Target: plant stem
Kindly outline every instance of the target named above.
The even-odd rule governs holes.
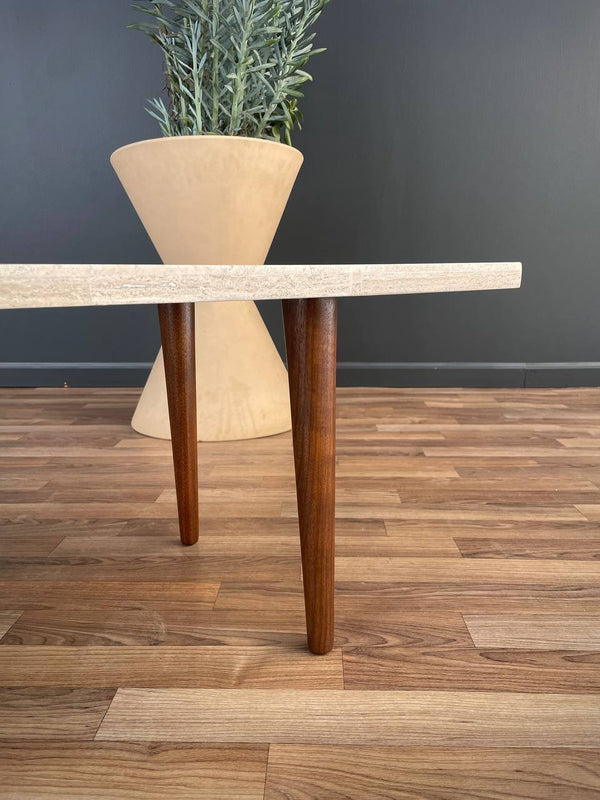
[[[217,46],[213,44],[213,62],[212,79],[213,93],[212,116],[212,129],[214,133],[218,132],[219,126],[219,98],[220,94],[219,73],[219,50]],[[212,35],[213,41],[216,41],[218,31],[220,7],[219,6],[220,0],[213,0],[212,17]]]
[[[192,130],[193,134],[202,134],[202,118],[201,99],[198,69],[198,51],[199,37],[197,36],[198,30],[195,31],[191,21],[188,18],[190,40],[192,55],[192,76],[194,87],[194,100],[195,118]]]
[[[266,127],[269,122],[271,117],[277,106],[285,101],[285,83],[289,73],[289,64],[293,59],[294,53],[305,31],[313,7],[309,4],[308,8],[304,12],[301,21],[291,39],[287,54],[287,58],[280,75],[276,82],[271,102],[264,113],[257,130],[257,136],[262,136]]]
[[[235,135],[238,131],[240,122],[240,108],[242,103],[245,85],[245,79],[248,55],[248,46],[253,27],[253,17],[255,9],[256,0],[247,0],[245,17],[242,21],[242,35],[239,47],[238,62],[236,72],[236,81],[233,95],[231,117],[229,131],[231,135]]]

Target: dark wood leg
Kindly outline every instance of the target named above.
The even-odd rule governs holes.
[[[333,645],[334,623],[335,491],[335,402],[336,378],[337,301],[329,299],[282,300],[290,389],[296,481],[308,641],[309,650],[317,654],[329,653]]]
[[[181,544],[191,545],[197,542],[199,525],[196,400],[194,312],[194,303],[162,304],[158,306],[165,370],[173,455]]]

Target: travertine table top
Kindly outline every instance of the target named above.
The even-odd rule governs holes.
[[[0,264],[0,309],[47,307],[94,306],[214,301],[222,301],[431,293],[518,288],[521,281],[521,264],[514,262],[491,262],[487,263],[312,265],[169,265],[59,264]]]

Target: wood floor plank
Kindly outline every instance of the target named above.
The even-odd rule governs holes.
[[[552,798],[568,800],[593,800],[600,795],[600,751],[559,749],[376,747],[277,744],[270,747],[265,800],[468,800],[548,800]]]
[[[182,547],[177,538],[169,536],[157,537],[126,536],[112,537],[64,537],[52,552],[52,556],[73,558],[80,556],[98,558],[120,557],[133,559],[142,557],[187,559],[188,560],[225,557],[235,558],[260,557],[266,558],[279,556],[300,559],[299,536],[274,537],[243,535],[238,534],[229,536],[225,534],[203,535],[201,543],[196,547]],[[366,541],[374,541],[372,536]],[[393,541],[389,546],[393,548]]]
[[[5,455],[0,460],[0,474],[6,474],[10,469],[11,473],[14,468],[17,468],[17,470],[30,469],[47,465],[49,462],[49,458],[27,457],[21,457],[15,458],[11,456]]]
[[[600,606],[600,585],[594,583],[578,582],[575,575],[571,584],[558,585],[552,583],[533,585],[525,577],[523,583],[503,583],[493,580],[486,582],[455,582],[451,580],[438,582],[376,581],[373,575],[369,581],[337,581],[336,586],[336,604],[338,620],[342,613],[354,614],[359,608],[365,613],[378,611],[382,616],[392,611],[417,612],[427,615],[434,613],[559,613],[578,614],[597,613]],[[303,609],[302,587],[300,582],[257,583],[245,582],[223,582],[214,608],[251,609],[259,613],[274,605],[283,610]]]
[[[50,687],[44,688],[17,685],[0,689],[0,739],[51,740],[92,740],[115,694],[115,689],[63,688]]]
[[[70,581],[111,582],[146,581],[153,582],[168,581],[213,583],[224,580],[239,580],[249,577],[254,581],[294,580],[300,577],[300,562],[296,556],[249,556],[231,557],[220,555],[199,558],[196,551],[191,555],[188,550],[168,556],[111,557],[79,556],[68,557],[54,556],[34,558],[17,557],[11,558],[0,558],[0,581],[11,580],[17,583],[21,581]]]
[[[160,447],[155,449],[145,448],[128,448],[80,446],[71,446],[69,447],[61,447],[60,452],[61,457],[72,459],[87,458],[95,460],[109,459],[114,462],[123,459],[128,459],[143,463],[150,455],[155,459],[163,459],[166,464],[171,457],[168,449]],[[0,460],[7,458],[15,459],[20,457],[31,458],[51,458],[56,455],[56,449],[51,445],[43,444],[36,447],[30,446],[7,446],[0,449]]]
[[[549,584],[560,585],[571,584],[575,578],[580,585],[600,586],[600,563],[578,561],[576,573],[570,563],[557,560],[510,559],[505,561],[497,559],[460,559],[452,563],[452,569],[448,570],[448,560],[432,558],[387,558],[369,557],[353,558],[341,557],[336,560],[336,576],[339,581],[366,581],[375,579],[380,582],[399,581],[410,583],[434,582],[483,583],[527,584],[532,585]]]
[[[342,557],[361,558],[375,555],[379,557],[402,557],[407,558],[414,557],[459,558],[461,554],[456,543],[452,537],[440,537],[428,539],[412,536],[392,537],[388,536],[364,538],[339,536],[336,532],[336,557]]]
[[[217,501],[226,504],[233,502],[238,504],[248,503],[248,487],[243,485],[231,487],[221,486],[214,487],[200,487],[199,495],[201,504]],[[265,503],[277,503],[293,501],[295,491],[293,481],[289,480],[285,486],[269,489],[262,485],[255,486],[254,490],[257,501]],[[384,507],[397,505],[401,502],[397,488],[388,489],[363,487],[363,499],[365,503]],[[347,502],[351,503],[356,496],[356,491],[343,485],[338,484],[336,494],[338,501],[342,503]],[[165,489],[157,499],[157,503],[169,503],[173,505],[176,500],[175,489]],[[595,496],[590,492],[580,492],[572,502],[600,499],[598,490],[594,488]]]
[[[452,519],[458,522],[475,520],[549,522],[572,521],[576,523],[585,519],[578,509],[585,508],[600,508],[600,506],[530,506],[517,503],[510,505],[486,503],[468,505],[462,504],[441,503],[435,506],[423,506],[416,504],[404,504],[382,507],[357,502],[352,504],[337,504],[336,509],[336,517],[357,519],[366,518],[392,520],[445,520]],[[297,509],[293,503],[283,502],[281,506],[281,516],[297,518]],[[3,508],[0,504],[0,515]]]
[[[476,459],[484,457],[527,457],[531,458],[546,457],[575,459],[579,456],[572,449],[561,447],[551,448],[553,447],[529,446],[524,445],[517,447],[506,446],[486,447],[461,446],[453,447],[429,446],[424,448],[425,456],[438,459],[443,458],[471,457]],[[590,448],[585,449],[584,457],[600,459],[600,445],[594,449]]]
[[[6,518],[0,517],[0,538],[3,544],[10,543],[15,547],[18,542],[23,548],[28,541],[41,540],[45,538],[56,539],[61,539],[67,536],[115,536],[126,527],[127,520],[106,518],[101,520],[92,518],[77,520],[65,518],[60,519],[40,519],[29,517],[25,515],[19,515],[14,518]],[[36,553],[24,551],[23,555],[36,555]]]
[[[30,433],[33,431],[44,434],[67,434],[84,437],[88,440],[98,434],[98,427],[95,425],[85,425],[63,424],[58,423],[50,424],[35,423],[23,424],[19,423],[15,424],[3,422],[2,429],[9,432],[20,433]],[[122,439],[127,436],[136,437],[137,435],[129,425],[119,424],[112,425],[106,424],[102,426],[102,434],[118,434]],[[549,429],[554,429],[555,426],[548,426]]]
[[[36,491],[46,486],[48,481],[43,478],[17,474],[13,469],[5,474],[2,474],[1,480],[1,484],[4,490],[12,489],[16,489]]]
[[[600,522],[600,504],[577,504],[576,507],[583,515],[585,519],[596,522]]]
[[[467,692],[292,691],[273,690],[268,693],[256,690],[119,689],[96,737],[100,741],[209,741],[382,745],[545,747],[600,747],[600,696]]]
[[[305,643],[305,622],[303,609],[293,613],[272,609],[258,617],[255,612],[222,609],[210,610],[190,604],[178,604],[174,607],[157,603],[128,605],[98,600],[92,607],[59,604],[39,610],[25,611],[0,641],[0,645],[50,645],[72,647],[107,646],[164,646],[277,647],[290,648],[295,651],[303,648]],[[367,620],[362,616],[348,620],[336,630],[336,643],[357,645],[384,643],[401,639],[404,632],[395,628],[395,618],[390,619],[381,625],[376,614],[372,612],[373,625],[369,629]]]
[[[598,502],[598,487],[590,481],[576,477],[565,477],[558,481],[555,476],[532,476],[523,481],[523,476],[510,474],[503,477],[466,477],[442,479],[398,479],[382,478],[376,479],[380,485],[395,486],[403,503],[413,503],[417,502],[427,505],[434,502],[477,503],[485,502],[491,497],[497,498],[504,503],[549,504],[593,503]],[[348,478],[346,483],[353,483],[356,489],[366,484],[366,479],[361,477],[360,480]]]
[[[298,520],[275,517],[251,517],[213,518],[202,515],[202,542],[206,537],[219,536],[235,536],[240,540],[262,536],[272,539],[290,538],[299,540]],[[138,536],[143,537],[152,536],[178,538],[178,520],[156,520],[131,518],[125,522],[120,534],[125,537]],[[351,537],[363,541],[371,537],[387,536],[384,519],[370,519],[354,520],[338,520],[336,527],[337,537],[347,539]]]
[[[600,608],[597,614],[572,616],[567,614],[508,615],[492,614],[485,615],[465,614],[464,620],[476,647],[485,648],[511,648],[533,650],[558,650],[597,651],[597,664],[600,671]]]
[[[557,441],[565,447],[580,448],[599,448],[599,442],[597,437],[580,437],[558,438]]]
[[[52,556],[72,557],[77,556],[95,557],[124,556],[165,556],[191,559],[224,556],[235,558],[280,556],[300,559],[300,544],[297,526],[294,535],[282,536],[267,536],[264,532],[254,535],[245,530],[242,536],[239,531],[231,535],[224,533],[209,534],[205,532],[198,547],[182,548],[174,536],[155,537],[127,536],[123,533],[118,537],[64,537],[51,552]],[[336,534],[336,552],[338,556],[357,557],[372,555],[383,557],[421,555],[425,553],[439,557],[460,557],[460,551],[451,536],[445,540],[435,539],[429,543],[413,537],[368,536],[346,535],[338,530]]]
[[[13,533],[8,534],[0,529],[0,557],[31,556],[46,556],[51,554],[58,544],[65,538],[60,534],[53,536],[46,533],[39,536],[30,535],[25,538],[18,536]]]
[[[478,432],[488,439],[493,438],[507,434],[512,435],[515,431],[519,432],[540,431],[557,434],[564,430],[563,426],[556,423],[552,424],[518,423],[486,424],[474,423],[440,422],[427,424],[423,423],[418,426],[420,430],[427,432],[443,432],[446,437],[453,432],[459,435],[469,433]],[[415,425],[408,423],[381,423],[377,422],[376,429],[381,432],[411,432],[415,430]],[[19,431],[20,428],[13,428]]]
[[[512,537],[480,538],[456,537],[454,541],[461,555],[466,558],[483,558],[487,559],[502,558],[531,559],[561,559],[569,562],[584,561],[600,561],[600,538],[592,539],[539,538],[533,539]]]
[[[338,477],[361,475],[365,477],[403,477],[412,478],[419,477],[458,478],[455,468],[447,463],[440,465],[431,463],[427,460],[421,459],[417,461],[413,458],[379,456],[375,457],[350,457],[342,455],[338,457],[336,473]],[[215,469],[214,475],[219,476],[219,470]]]
[[[68,519],[113,518],[127,519],[131,517],[144,518],[175,519],[177,515],[175,505],[170,503],[143,503],[111,502],[82,503],[74,502],[40,502],[38,503],[0,503],[0,517],[15,517],[25,515],[38,519],[55,519],[59,517]],[[272,502],[238,502],[222,503],[218,501],[204,502],[204,512],[207,516],[218,517],[238,517],[243,515],[251,517],[280,516],[281,504]],[[143,463],[136,468],[143,468]]]
[[[35,497],[24,498],[24,502],[31,502],[45,501],[58,504],[67,503],[120,503],[124,501],[135,503],[142,502],[152,503],[157,501],[161,492],[159,487],[146,485],[136,486],[122,485],[117,489],[113,483],[113,487],[103,486],[87,487],[76,485],[68,489],[54,490],[48,486],[43,490],[37,492]],[[577,502],[597,499],[587,494],[581,493],[576,496],[569,495],[569,502]]]
[[[254,608],[207,608],[198,604],[151,601],[122,602],[97,598],[84,604],[77,600],[41,604],[36,608],[24,611],[0,641],[0,645],[48,645],[82,647],[106,645],[141,646],[210,646],[251,647],[280,646],[294,650],[303,649],[305,644],[305,620],[303,603],[300,595],[294,608],[282,608],[275,602],[265,603],[258,614]],[[389,644],[419,644],[433,646],[446,641],[460,641],[470,646],[471,640],[459,613],[427,614],[406,612],[392,607],[384,612],[372,604],[355,604],[350,608],[341,607],[336,619],[335,646],[371,646]]]
[[[350,690],[374,689],[391,691],[400,690],[443,690],[449,686],[457,690],[488,690],[492,685],[495,692],[538,692],[542,685],[545,692],[597,695],[600,690],[600,653],[581,649],[575,652],[562,650],[544,651],[532,647],[528,649],[477,647],[457,641],[430,646],[426,644],[409,646],[401,645],[349,648],[344,648],[344,686]]]
[[[184,607],[197,609],[212,608],[219,592],[220,584],[196,581],[183,583],[138,581],[121,582],[115,581],[81,582],[73,581],[8,581],[0,581],[0,606],[10,610],[10,604],[14,608],[15,597],[19,599],[19,607],[25,610],[51,608],[58,604],[70,604],[81,607],[104,608],[111,607],[125,609],[145,608],[150,610],[167,608],[180,609]]]
[[[318,690],[341,688],[343,684],[341,651],[335,650],[326,656],[316,659],[302,647],[257,647],[139,647],[115,647],[93,646],[88,647],[20,646],[0,645],[0,685],[11,687],[79,687],[152,687],[175,686],[217,688],[258,688],[293,687]]]
[[[484,519],[480,520],[456,520],[452,519],[420,520],[384,520],[385,530],[389,536],[410,537],[421,540],[426,543],[437,538],[498,539],[505,541],[525,539],[559,539],[563,541],[599,540],[600,536],[600,524],[585,520],[582,516],[581,520],[555,521],[550,520],[544,521]]]
[[[15,800],[134,800],[141,798],[155,800],[263,800],[268,747],[263,745],[223,744],[192,744],[81,742],[2,742],[0,746],[0,798]]]
[[[4,611],[0,610],[0,638],[4,636],[6,632],[10,629],[23,613],[22,611],[9,611],[11,610]]]

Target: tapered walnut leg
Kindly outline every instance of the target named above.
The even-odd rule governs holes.
[[[308,644],[312,653],[323,654],[332,649],[334,628],[335,422],[337,300],[329,299],[287,300],[282,301],[287,354],[293,429],[293,438]]]
[[[164,304],[158,306],[164,361],[172,444],[181,544],[192,545],[198,541],[199,516],[198,503],[198,478],[195,361],[194,312],[194,303]]]

